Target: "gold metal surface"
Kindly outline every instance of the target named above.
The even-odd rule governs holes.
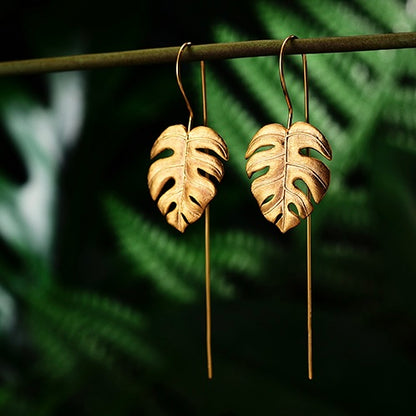
[[[308,348],[307,347],[308,354],[308,377],[311,381],[313,377],[313,348],[312,341],[313,337],[312,326],[312,215],[307,216],[307,328]],[[309,87],[307,73],[307,59],[305,54],[302,54],[304,90],[304,118],[306,123],[309,123]],[[310,150],[309,147],[306,151],[306,155],[310,157]],[[310,200],[310,192],[308,188],[307,196]]]
[[[180,48],[177,55],[176,62],[176,76],[177,82],[184,99],[186,103],[187,108],[189,112],[189,118],[187,132],[189,133],[191,129],[192,125],[193,117],[194,116],[192,108],[184,90],[183,85],[181,80],[180,69],[180,58],[183,51],[187,46],[191,46],[191,42],[185,42]]]
[[[206,302],[206,339],[207,361],[208,378],[212,380],[212,360],[211,337],[211,311],[210,288],[210,207],[208,204],[205,209],[205,280]],[[202,94],[203,114],[203,122],[204,126],[207,126],[207,101],[206,86],[205,65],[204,61],[200,61],[201,75]]]
[[[220,183],[224,173],[223,160],[228,160],[228,153],[226,145],[222,138],[211,128],[203,126],[196,127],[188,133],[184,125],[175,125],[167,128],[158,138],[151,149],[151,159],[155,158],[168,149],[174,152],[170,156],[157,159],[150,167],[148,175],[148,183],[152,200],[158,200],[157,205],[169,224],[183,233],[187,226],[200,218],[208,204],[216,194],[215,184],[205,174],[213,177]],[[167,191],[165,187],[171,180],[175,181]]]
[[[313,377],[313,359],[312,338],[312,252],[311,235],[312,231],[311,214],[307,218],[307,322],[308,356],[308,377],[311,381]]]
[[[183,44],[179,50],[176,65],[176,75],[178,84],[190,113],[189,117],[188,128],[182,125],[176,125],[168,127],[155,142],[151,150],[151,159],[154,160],[150,167],[148,175],[148,185],[152,199],[158,201],[157,205],[169,224],[183,233],[187,226],[200,218],[208,204],[216,194],[216,189],[211,177],[220,182],[224,174],[223,160],[228,160],[228,149],[222,138],[211,128],[204,126],[199,126],[192,129],[193,112],[182,85],[179,64],[181,54],[184,48],[190,45],[189,41]],[[164,158],[165,151],[172,153]]]
[[[312,243],[311,239],[312,231],[311,214],[313,209],[312,198],[318,204],[328,189],[331,174],[325,164],[309,155],[312,148],[330,161],[333,157],[329,144],[321,132],[309,123],[309,92],[307,74],[307,60],[306,55],[302,53],[304,90],[304,114],[305,122],[298,122],[292,125],[293,109],[284,77],[283,58],[286,44],[291,40],[298,38],[294,35],[290,35],[282,43],[279,55],[279,75],[282,88],[288,108],[288,119],[286,128],[280,124],[272,124],[262,127],[253,138],[249,145],[246,155],[247,162],[246,169],[249,178],[256,174],[251,186],[252,192],[256,199],[264,216],[278,227],[283,233],[299,224],[301,218],[307,217],[307,324],[308,346],[308,378],[312,379],[313,375],[312,358]],[[299,188],[297,180],[303,182],[306,186],[306,193]]]
[[[306,122],[297,122],[288,129],[277,123],[267,125],[261,128],[252,139],[246,153],[247,163],[245,168],[250,179],[254,173],[260,172],[260,176],[254,179],[251,186],[252,193],[256,199],[265,218],[276,225],[283,233],[299,224],[300,218],[305,218],[312,212],[313,208],[311,201],[303,191],[296,186],[295,182],[301,179],[307,186],[315,202],[319,203],[328,188],[330,176],[329,169],[320,161],[315,158],[301,154],[302,149],[311,148],[330,160],[332,155],[328,142],[319,130]],[[291,209],[291,203],[296,207],[297,213]],[[261,172],[266,168],[267,172]]]
[[[209,204],[205,210],[205,280],[206,302],[206,339],[207,361],[208,378],[212,380],[213,374],[212,364],[211,329],[211,307],[210,284],[210,209]]]
[[[284,40],[280,49],[279,56],[279,76],[282,88],[288,108],[288,116],[287,129],[289,129],[292,123],[293,109],[290,98],[288,93],[284,76],[283,58],[284,52],[285,47],[288,41],[292,39],[295,39],[297,37],[294,35],[290,35]]]
[[[219,184],[224,174],[223,161],[228,160],[228,149],[222,138],[213,130],[207,126],[207,106],[205,65],[204,60],[200,62],[202,89],[203,125],[192,129],[192,125],[194,113],[183,87],[180,71],[180,62],[182,51],[192,43],[186,42],[179,49],[176,61],[176,74],[177,82],[186,104],[189,114],[188,126],[176,125],[168,127],[158,138],[151,149],[151,158],[153,162],[150,167],[148,175],[148,186],[153,200],[157,200],[158,207],[169,223],[183,233],[188,225],[196,221],[205,211],[205,279],[206,301],[206,342],[208,378],[212,379],[211,324],[210,273],[210,216],[209,203],[216,194],[216,190],[213,179]]]
[[[251,141],[246,153],[246,170],[249,178],[259,171],[259,175],[253,181],[251,187],[252,192],[256,199],[264,216],[278,227],[283,233],[299,224],[301,218],[309,217],[313,209],[311,201],[311,195],[315,202],[319,203],[329,186],[330,174],[329,169],[320,161],[310,156],[309,149],[316,150],[329,160],[332,158],[332,152],[328,142],[320,131],[308,123],[309,118],[308,99],[307,64],[306,58],[303,54],[305,122],[298,122],[292,125],[293,109],[284,78],[283,59],[285,47],[289,40],[297,39],[295,35],[290,35],[283,41],[279,54],[279,75],[282,88],[288,108],[288,117],[287,128],[277,123],[266,125],[257,132]],[[301,191],[295,182],[299,180],[303,181],[307,186],[307,194]],[[296,207],[296,211],[292,210],[291,206]],[[306,154],[301,153],[305,148]]]

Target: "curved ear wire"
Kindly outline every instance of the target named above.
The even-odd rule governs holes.
[[[308,343],[308,377],[311,381],[313,377],[312,330],[312,257],[312,214],[307,216],[307,229],[306,233],[307,247],[306,251],[307,253],[307,335]],[[298,38],[294,35],[291,35],[286,38],[282,44],[279,55],[279,75],[282,88],[288,108],[288,123],[287,128],[289,129],[292,123],[293,109],[284,78],[283,63],[284,49],[286,44],[289,40]],[[307,72],[307,59],[305,54],[302,55],[304,90],[304,118],[306,123],[309,123],[309,90]],[[310,149],[306,148],[306,155],[310,157]],[[310,198],[310,192],[308,188],[307,197]]]
[[[311,214],[307,216],[307,229],[306,233],[307,247],[307,315],[308,363],[308,377],[311,381],[313,377],[312,333],[312,268],[311,264],[312,260],[312,244],[311,240],[312,232],[312,216]],[[292,123],[293,109],[284,78],[283,63],[284,47],[289,40],[298,38],[294,35],[289,35],[284,41],[281,47],[279,55],[279,75],[282,88],[285,97],[289,112],[288,115],[288,123],[287,128],[289,129]],[[302,54],[302,55],[304,90],[304,118],[306,123],[309,123],[309,90],[307,72],[307,61],[306,54]],[[310,157],[310,149],[306,148],[306,155]],[[310,192],[308,188],[307,195],[310,199]]]
[[[185,42],[180,48],[177,55],[176,62],[176,77],[179,88],[183,96],[186,103],[187,108],[189,112],[189,118],[187,131],[190,132],[192,125],[193,118],[194,114],[192,108],[184,90],[181,78],[180,69],[180,61],[181,55],[183,51],[186,47],[190,46],[193,44],[190,42]]]
[[[206,297],[206,338],[208,378],[212,379],[211,334],[210,277],[209,215],[209,203],[216,194],[216,184],[222,180],[224,173],[223,161],[228,160],[228,150],[225,142],[215,131],[207,126],[207,116],[205,66],[201,60],[201,72],[204,125],[192,128],[194,114],[188,98],[183,87],[180,70],[180,59],[185,48],[192,45],[187,41],[179,48],[176,60],[176,79],[189,113],[188,126],[174,125],[167,128],[154,143],[151,152],[152,163],[149,169],[148,178],[148,185],[152,199],[156,201],[159,209],[165,217],[168,223],[183,233],[188,225],[196,221],[205,213],[205,275]]]
[[[181,232],[184,232],[188,225],[193,223],[201,217],[206,207],[216,194],[216,185],[222,180],[224,173],[223,161],[228,160],[228,152],[226,144],[220,136],[211,128],[204,126],[192,127],[194,113],[182,84],[180,70],[180,60],[183,50],[192,43],[186,42],[179,48],[176,61],[176,76],[177,82],[189,112],[188,128],[180,124],[168,127],[155,142],[151,150],[151,159],[153,160],[148,173],[148,183],[151,196],[168,222]]]
[[[323,162],[310,156],[310,149],[313,149],[329,160],[333,157],[329,144],[321,132],[309,123],[309,98],[306,55],[302,54],[303,66],[304,96],[304,104],[305,122],[297,122],[292,125],[293,113],[292,103],[287,88],[284,75],[283,61],[286,44],[291,40],[296,39],[296,35],[290,35],[282,43],[279,53],[279,78],[288,109],[288,117],[287,128],[280,124],[275,123],[264,126],[255,134],[248,147],[246,154],[247,163],[246,170],[249,178],[255,175],[251,185],[251,189],[265,218],[278,227],[283,233],[298,225],[301,219],[307,218],[307,292],[308,364],[308,378],[312,379],[312,314],[311,281],[311,214],[314,208],[312,199],[318,204],[328,189],[330,178],[330,172]],[[307,186],[305,190],[297,185],[298,180]]]
[[[288,108],[288,119],[287,128],[291,128],[290,127],[292,123],[293,109],[289,94],[287,88],[284,76],[283,59],[284,53],[284,49],[288,41],[293,39],[297,39],[297,35],[289,35],[283,42],[279,54],[279,76],[282,88]],[[309,92],[307,72],[307,61],[306,54],[302,54],[303,71],[304,91],[304,114],[305,122],[309,124]]]
[[[289,129],[292,123],[293,109],[292,105],[284,77],[283,60],[284,53],[284,49],[286,45],[289,40],[297,38],[295,35],[289,35],[283,42],[280,49],[279,56],[279,75],[280,81],[285,98],[288,108],[288,117],[287,128]]]

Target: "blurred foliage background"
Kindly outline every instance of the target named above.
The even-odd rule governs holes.
[[[416,201],[414,168],[416,159],[416,55],[413,49],[309,56],[310,121],[325,133],[333,149],[331,189],[313,215],[314,325],[314,381],[307,381],[306,330],[305,223],[284,236],[261,216],[244,171],[244,152],[251,138],[262,125],[272,122],[286,123],[287,111],[278,78],[277,57],[251,58],[207,63],[209,124],[225,138],[231,152],[225,178],[212,205],[212,277],[214,381],[206,380],[203,254],[203,225],[201,220],[182,235],[166,224],[149,195],[146,180],[151,144],[168,125],[188,122],[186,109],[176,83],[173,65],[113,69],[0,79],[0,247],[0,413],[7,415],[251,415],[255,414],[380,415],[407,413],[413,406],[416,364],[416,268],[414,257],[416,242]],[[77,1],[55,1],[4,2],[0,19],[1,60],[7,60],[180,45],[185,41],[204,43],[267,38],[335,36],[416,30],[416,4],[415,0],[242,1],[193,3],[164,1],[108,4]],[[303,118],[301,58],[296,56],[285,59],[286,79],[295,110],[295,120]],[[201,120],[198,63],[182,65],[184,85]]]

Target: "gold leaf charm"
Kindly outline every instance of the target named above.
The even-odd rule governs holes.
[[[183,233],[187,226],[200,218],[206,207],[216,194],[216,188],[211,178],[220,182],[224,174],[224,167],[221,159],[228,160],[228,152],[225,142],[213,129],[203,126],[194,127],[188,134],[184,125],[175,125],[167,128],[155,142],[151,150],[151,160],[167,150],[173,151],[171,155],[157,159],[150,167],[148,175],[148,184],[153,201],[158,199],[157,205],[169,224],[173,226]],[[165,189],[171,180],[175,181],[169,189]]]
[[[276,225],[283,233],[299,224],[301,218],[307,217],[313,210],[313,206],[309,197],[296,186],[295,181],[300,180],[306,184],[315,202],[319,203],[325,194],[330,182],[330,171],[322,162],[317,159],[301,153],[301,149],[314,149],[328,160],[332,160],[332,152],[329,144],[320,131],[308,123],[302,122],[296,122],[288,129],[279,124],[270,124],[263,127],[256,133],[249,145],[246,155],[247,162],[246,169],[249,179],[255,173],[264,169],[268,170],[253,180],[251,187],[252,192],[258,203],[265,218]],[[292,203],[296,206],[298,214],[289,208]]]

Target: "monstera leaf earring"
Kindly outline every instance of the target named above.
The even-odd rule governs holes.
[[[283,41],[279,56],[279,76],[289,111],[287,127],[276,123],[264,126],[255,134],[248,147],[246,154],[247,163],[246,170],[249,178],[258,173],[257,177],[252,181],[251,189],[265,218],[277,226],[283,233],[299,224],[301,219],[307,217],[307,255],[308,317],[307,321],[308,333],[308,376],[312,379],[312,364],[311,285],[311,214],[313,210],[311,195],[315,203],[319,203],[327,191],[330,180],[330,172],[323,162],[310,156],[310,149],[315,150],[328,160],[332,160],[332,152],[329,144],[321,132],[309,123],[307,68],[306,56],[303,55],[305,122],[297,122],[292,124],[293,109],[284,78],[283,65],[284,49],[288,41],[297,37],[292,34]],[[305,192],[301,190],[301,186],[298,181],[302,181],[307,188]]]
[[[152,199],[156,201],[161,212],[165,217],[168,223],[183,233],[187,226],[197,221],[205,211],[205,270],[206,292],[207,346],[208,377],[212,379],[211,338],[210,298],[209,233],[209,203],[216,194],[216,184],[222,180],[224,173],[223,161],[228,160],[228,151],[224,140],[212,129],[206,126],[207,122],[207,113],[205,79],[205,65],[201,60],[201,69],[204,125],[192,128],[193,112],[189,101],[184,91],[180,74],[180,58],[184,49],[192,44],[188,41],[180,47],[176,61],[176,78],[190,115],[187,128],[183,125],[173,125],[164,130],[155,142],[151,150],[151,157],[153,161],[148,172],[148,185]]]

